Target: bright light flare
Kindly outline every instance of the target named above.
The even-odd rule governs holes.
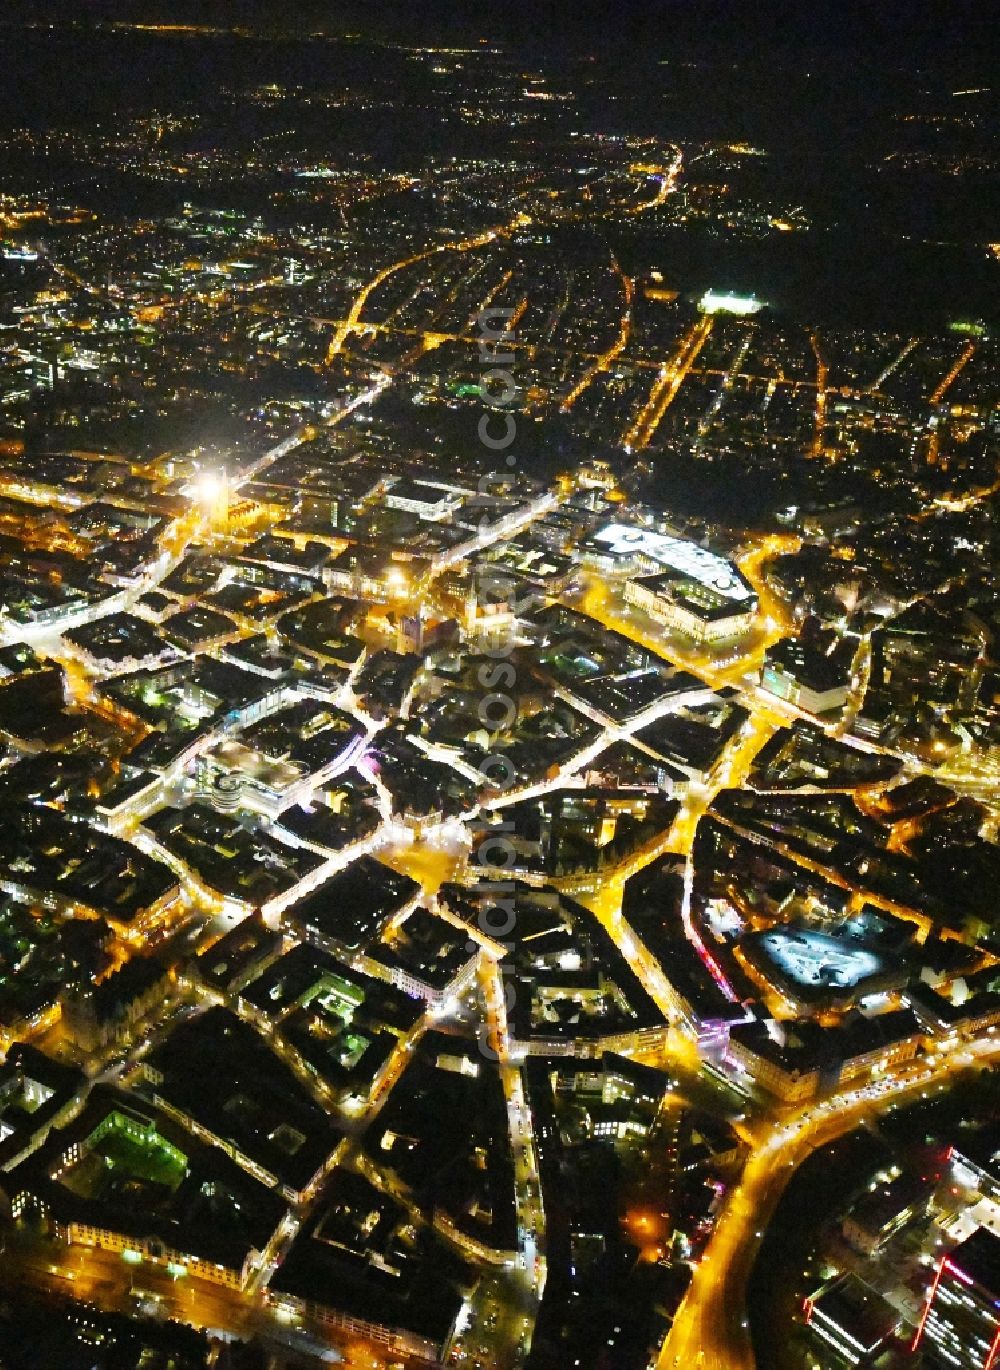
[[[215,472],[207,471],[198,474],[192,483],[190,489],[193,496],[199,503],[207,507],[217,506],[224,497],[226,492],[226,482],[224,477]]]

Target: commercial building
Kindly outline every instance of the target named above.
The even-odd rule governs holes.
[[[624,594],[626,601],[641,609],[663,626],[700,644],[708,644],[737,638],[752,628],[756,610],[756,598],[748,599],[736,598],[691,576],[675,571],[664,571],[657,574],[630,580],[626,583]]]
[[[370,1338],[397,1355],[414,1356],[439,1364],[446,1362],[467,1295],[475,1281],[474,1273],[426,1228],[415,1226],[408,1209],[360,1175],[338,1168],[324,1193],[323,1201],[300,1232],[269,1286],[267,1298],[276,1311],[303,1312],[325,1324]]]
[[[89,984],[64,996],[62,1003],[62,1018],[66,1034],[84,1050],[90,1052],[129,1040],[136,1026],[155,1008],[162,1005],[171,988],[173,975],[167,966],[155,958],[137,955],[97,985]]]
[[[463,503],[464,493],[437,482],[411,479],[403,476],[390,487],[385,498],[386,507],[415,514],[423,520],[439,522],[453,514]]]
[[[986,1228],[980,1228],[939,1261],[913,1345],[932,1349],[946,1364],[960,1370],[993,1370],[1000,1358],[1000,1239]]]
[[[756,1080],[764,1088],[789,1103],[810,1098],[822,1087],[830,1091],[841,1090],[869,1077],[878,1076],[915,1057],[925,1042],[925,1033],[910,1009],[900,1009],[870,1018],[859,1017],[838,1027],[822,1027],[816,1022],[745,1022],[734,1025],[730,1030],[727,1054],[729,1061]]]
[[[424,1004],[395,986],[354,968],[305,943],[300,943],[246,986],[238,997],[239,1011],[271,1037],[277,1050],[313,1090],[356,1106],[375,1095],[391,1075],[394,1055],[414,1042],[424,1015]]]
[[[888,1184],[870,1192],[854,1205],[842,1225],[843,1236],[852,1248],[865,1256],[872,1257],[895,1235],[925,1211],[933,1186],[919,1177],[904,1172]]]
[[[14,1043],[0,1069],[0,1164],[6,1169],[46,1136],[50,1127],[63,1125],[69,1118],[86,1083],[85,1075],[74,1067],[61,1065],[27,1043]]]
[[[449,999],[456,999],[473,980],[479,960],[478,947],[469,941],[468,933],[419,906],[401,920],[394,920],[385,931],[380,941],[368,949],[367,957],[376,969],[407,994],[424,1000],[435,1009],[441,1008]]]
[[[871,1365],[880,1351],[884,1349],[898,1322],[898,1314],[879,1294],[856,1275],[852,1273],[833,1277],[805,1302],[806,1321],[818,1338],[833,1349],[850,1365]]]
[[[284,949],[282,935],[267,927],[260,913],[256,912],[238,923],[221,938],[199,954],[192,967],[200,981],[221,996],[233,995],[261,973],[281,955]]]
[[[736,954],[752,978],[770,992],[775,993],[798,1015],[847,1009],[860,998],[901,988],[908,976],[905,967],[895,958],[846,932],[827,933],[811,927],[789,924],[764,931],[748,933],[741,941]]]
[[[259,1032],[221,1006],[180,1022],[168,1038],[145,1058],[143,1069],[156,1105],[191,1136],[221,1150],[256,1181],[278,1191],[290,1202],[299,1202],[318,1185],[331,1163],[342,1136],[328,1115]]]
[[[365,1136],[362,1167],[376,1182],[386,1167],[422,1212],[434,1215],[436,1222],[466,1254],[492,1262],[513,1260],[518,1243],[513,1140],[510,1130],[506,1098],[498,1064],[485,1058],[477,1042],[430,1030],[421,1039],[408,1066]]]
[[[445,884],[439,892],[440,905],[453,916],[500,939],[507,953],[500,963],[510,1009],[503,1015],[511,1053],[519,1055],[601,1057],[604,1052],[631,1053],[664,1045],[669,1028],[668,1019],[610,935],[586,908],[549,886],[537,888],[512,880],[503,898],[496,898],[494,883],[465,887]]]
[[[926,1036],[911,1009],[900,1009],[869,1018],[860,1017],[840,1028],[831,1030],[840,1064],[837,1082],[840,1089],[868,1075],[880,1075],[915,1057],[925,1044]]]
[[[119,1253],[130,1264],[145,1261],[167,1267],[173,1275],[191,1274],[241,1291],[262,1264],[286,1212],[283,1201],[245,1173],[219,1149],[195,1139],[153,1107],[124,1092],[97,1085],[82,1113],[66,1127],[54,1128],[41,1149],[11,1172],[9,1183],[14,1219],[40,1222],[62,1241]]]
[[[787,701],[812,714],[821,715],[844,708],[850,691],[850,672],[854,653],[852,645],[828,655],[820,651],[811,649],[799,639],[787,638],[768,649],[761,671],[761,686],[776,697]]]
[[[790,1025],[755,1021],[733,1025],[729,1032],[727,1056],[731,1063],[750,1076],[768,1092],[788,1103],[800,1102],[815,1096],[820,1079],[819,1043],[818,1038],[821,1031],[815,1024]]]
[[[748,610],[756,606],[755,592],[731,563],[697,543],[634,525],[612,523],[595,533],[583,547],[583,561],[600,569],[632,575],[670,570],[738,603]]]
[[[285,910],[282,921],[285,931],[291,936],[301,938],[337,956],[351,957],[367,945],[376,941],[390,924],[415,907],[421,889],[416,882],[369,856],[362,856]]]

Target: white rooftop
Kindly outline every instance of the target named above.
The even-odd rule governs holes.
[[[624,557],[639,554],[677,571],[733,600],[748,601],[754,598],[753,591],[729,562],[693,542],[630,525],[614,523],[595,533],[595,541],[604,545],[612,555]]]

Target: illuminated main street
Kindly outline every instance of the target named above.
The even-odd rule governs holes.
[[[795,1167],[814,1151],[877,1114],[947,1084],[957,1071],[990,1067],[1000,1053],[1000,1043],[992,1038],[980,1044],[962,1043],[931,1058],[927,1064],[905,1066],[866,1085],[782,1116],[779,1120],[749,1126],[750,1153],[740,1179],[729,1192],[709,1244],[696,1269],[693,1281],[657,1361],[658,1370],[686,1370],[690,1366],[705,1366],[707,1370],[753,1370],[755,1362],[750,1345],[745,1304],[746,1284],[764,1229]]]
[[[692,326],[680,341],[673,357],[662,365],[644,406],[622,440],[627,449],[637,451],[644,449],[650,444],[666,412],[675,399],[712,331],[713,317],[706,314]]]
[[[127,588],[80,608],[41,621],[22,623],[7,620],[0,625],[0,641],[8,643],[26,642],[49,646],[61,634],[71,629],[95,622],[111,614],[129,609],[143,595],[156,588],[182,560],[189,546],[207,531],[208,521],[204,510],[195,505],[188,513],[170,523],[164,530],[158,555],[135,579]]]
[[[720,1370],[750,1370],[753,1365],[743,1303],[745,1285],[764,1227],[794,1167],[815,1149],[847,1131],[869,1115],[946,1082],[954,1070],[995,1056],[992,1044],[979,1050],[962,1045],[927,1067],[908,1065],[874,1085],[849,1090],[823,1102],[793,1112],[781,1107],[770,1120],[755,1103],[751,1118],[741,1127],[752,1147],[740,1180],[732,1187],[658,1362],[659,1370],[683,1370],[692,1365]],[[787,704],[766,705],[756,681],[766,647],[789,631],[787,612],[765,581],[761,570],[771,557],[797,547],[798,539],[771,535],[737,557],[737,565],[759,595],[760,615],[757,631],[737,652],[711,653],[686,645],[625,603],[606,580],[590,576],[579,605],[589,617],[678,666],[694,672],[715,688],[735,685],[752,716],[703,782],[689,784],[670,832],[615,872],[605,872],[599,892],[580,891],[577,896],[594,911],[663,1011],[671,1015],[671,998],[660,968],[621,918],[622,881],[663,849],[690,859],[698,822],[720,789],[740,787],[760,748],[789,717]],[[456,858],[445,851],[421,846],[389,858],[419,878],[429,892],[456,872]],[[699,1057],[689,1036],[676,1030],[656,1061],[691,1082],[699,1072]],[[775,849],[838,884],[836,873],[777,843]],[[503,1040],[496,987],[487,990],[494,1040]],[[538,795],[567,781],[558,777],[522,793]],[[628,735],[628,730],[606,728],[602,746],[614,735]],[[543,1220],[540,1208],[532,1225]],[[891,909],[891,901],[873,900]],[[506,802],[524,797],[517,791]]]
[[[0,805],[5,854],[0,915],[0,1144],[9,1210],[0,1239],[0,1343],[20,1297],[202,1330],[222,1341],[258,1338],[284,1362],[367,1369],[558,1370],[756,1370],[746,1296],[755,1261],[788,1182],[816,1149],[999,1062],[993,885],[1000,870],[1000,612],[988,570],[998,559],[995,324],[928,305],[938,333],[804,309],[811,261],[848,260],[813,164],[804,185],[777,132],[761,147],[703,121],[712,86],[739,109],[754,89],[745,66],[589,51],[558,64],[490,39],[439,48],[319,30],[280,42],[253,27],[74,21],[25,29],[33,62],[58,28],[65,51],[128,43],[204,74],[210,47],[232,70],[176,104],[124,61],[133,93],[118,112],[0,130],[12,170],[0,193]],[[881,102],[875,186],[970,170],[944,147],[956,126],[971,143],[980,115],[933,117],[924,109]],[[911,256],[948,245],[878,232]],[[946,87],[942,109],[989,92]],[[779,943],[773,979],[753,957]]]
[[[992,1039],[981,1045],[960,1044],[925,1066],[906,1065],[877,1084],[844,1092],[826,1101],[792,1112],[782,1108],[776,1121],[761,1118],[746,1124],[751,1149],[741,1177],[728,1194],[709,1243],[657,1363],[659,1370],[682,1370],[704,1366],[706,1370],[754,1370],[745,1309],[745,1286],[765,1227],[794,1168],[812,1152],[874,1114],[948,1082],[956,1070],[993,1063],[1000,1048]],[[718,789],[740,785],[752,760],[775,728],[787,722],[788,714],[782,707],[764,707],[755,679],[766,645],[788,630],[784,610],[758,574],[763,563],[789,542],[771,538],[739,560],[740,568],[758,591],[769,632],[735,662],[718,665],[710,656],[678,648],[627,606],[615,602],[605,582],[591,579],[582,602],[585,612],[634,641],[695,672],[714,685],[752,683],[744,698],[753,720],[721,762],[708,786],[690,787],[671,833],[670,849],[689,857],[699,818]],[[619,939],[620,887],[611,882],[591,904]],[[834,883],[843,883],[837,873],[776,842],[773,848]],[[913,911],[869,894],[870,901],[911,918]],[[634,959],[652,992],[657,976]]]
[[[330,342],[327,358],[328,366],[340,352],[349,336],[359,327],[363,310],[370,296],[384,283],[398,272],[443,252],[463,252],[484,246],[494,241],[503,232],[509,232],[521,220],[519,215],[509,228],[490,229],[457,242],[442,244],[404,258],[388,265],[375,275],[357,294],[349,314],[338,326]]]
[[[960,1044],[925,1066],[909,1064],[871,1085],[843,1092],[828,1100],[792,1111],[783,1106],[771,1120],[757,1111],[743,1126],[751,1149],[739,1180],[729,1191],[691,1285],[657,1361],[658,1370],[754,1370],[745,1309],[745,1287],[765,1226],[794,1168],[812,1152],[874,1114],[948,1082],[955,1070],[992,1063],[1000,1047],[992,1038],[982,1045]],[[758,593],[762,623],[757,639],[729,661],[681,645],[616,596],[605,580],[591,577],[579,604],[586,614],[675,664],[691,670],[714,686],[735,685],[751,715],[750,723],[721,758],[707,783],[689,786],[666,846],[689,860],[699,820],[720,788],[740,787],[755,756],[775,730],[789,721],[785,705],[766,705],[756,680],[766,647],[790,630],[785,608],[765,583],[761,571],[768,558],[797,546],[797,540],[771,537],[743,555],[737,564]],[[658,983],[661,974],[620,920],[621,881],[609,879],[596,896],[583,896],[618,942],[653,996],[667,1007]],[[682,1074],[698,1063],[691,1042],[676,1034],[673,1049],[660,1059]],[[774,849],[834,883],[844,883],[835,872],[776,842]],[[873,903],[912,917],[912,911],[870,895]]]
[[[789,706],[762,695],[757,682],[765,650],[793,628],[784,605],[767,584],[763,571],[770,558],[798,547],[798,538],[772,535],[740,550],[734,561],[758,597],[757,626],[740,645],[703,650],[670,633],[624,601],[621,584],[589,574],[573,603],[595,621],[716,688],[733,686],[751,716],[703,779],[684,786],[679,812],[669,830],[604,876],[597,892],[582,889],[577,896],[592,909],[665,1016],[673,1017],[672,991],[660,967],[621,917],[622,881],[666,850],[687,860],[689,879],[684,915],[689,919],[691,857],[698,824],[720,790],[740,787],[761,747],[789,717]],[[908,1067],[874,1087],[848,1091],[824,1103],[767,1118],[756,1102],[741,1129],[752,1147],[741,1177],[730,1190],[658,1362],[660,1370],[752,1370],[743,1294],[761,1234],[790,1174],[805,1156],[873,1112],[947,1080],[951,1072],[979,1057],[963,1046],[926,1067]],[[480,985],[492,1042],[498,1048],[514,1153],[519,1245],[512,1268],[486,1274],[470,1306],[468,1326],[456,1343],[457,1364],[472,1364],[478,1347],[486,1346],[496,1370],[514,1369],[528,1341],[545,1283],[545,1219],[537,1158],[520,1069],[508,1059],[499,980],[488,955]],[[255,1331],[293,1348],[314,1336],[329,1345],[330,1331],[287,1322],[263,1297],[270,1271],[263,1271],[251,1296],[189,1279],[174,1282],[163,1271],[142,1268],[142,1286],[170,1314],[189,1324],[242,1336]],[[73,1246],[60,1254],[24,1239],[11,1245],[4,1259],[9,1277],[41,1288],[66,1284],[101,1307],[121,1307],[138,1278],[113,1255]],[[83,704],[91,697],[88,676],[58,634],[63,629],[133,604],[177,565],[194,539],[209,531],[204,511],[197,508],[170,526],[157,559],[130,589],[80,611],[65,625],[27,634],[66,669],[74,697]],[[383,828],[375,837],[382,859],[418,881],[424,899],[432,902],[442,883],[465,874],[469,854],[459,825],[413,842],[387,823],[390,798],[382,788]],[[563,772],[505,796],[499,806],[569,785],[592,756],[675,707],[657,704],[620,727],[578,700],[574,703],[600,727],[600,737]],[[129,828],[128,840],[177,871],[190,906],[214,917],[225,914],[226,903],[200,876],[140,825]],[[666,385],[655,387],[637,433],[638,446],[648,439],[712,328],[707,318],[685,339]],[[699,1077],[699,1055],[688,1032],[676,1026],[655,1062],[689,1084]],[[478,535],[475,550],[534,521],[557,504],[548,496]],[[263,455],[233,483],[239,490],[309,435],[304,429]],[[378,1367],[370,1343],[334,1338],[348,1366]],[[388,371],[373,387],[327,418],[334,427],[393,382]],[[836,884],[837,874],[776,842],[773,848]],[[382,1106],[395,1073],[389,1071],[363,1117],[366,1121]],[[361,295],[340,344],[358,323],[373,282]],[[581,388],[613,358],[614,348],[584,374]],[[368,734],[378,725],[354,705]],[[205,749],[224,734],[207,732],[199,744]],[[983,1063],[993,1058],[992,1045],[981,1052]],[[699,946],[698,932],[688,924],[687,933]],[[353,1152],[344,1162],[361,1164]]]
[[[632,304],[634,287],[631,278],[623,274],[617,260],[613,258],[613,267],[622,284],[623,302],[621,322],[618,334],[606,350],[598,356],[591,366],[586,370],[580,380],[563,402],[562,407],[564,411],[569,410],[598,374],[611,368],[615,360],[624,350],[629,340]]]
[[[189,1275],[175,1279],[164,1268],[148,1262],[140,1266],[125,1263],[119,1254],[81,1245],[66,1245],[27,1235],[12,1236],[0,1258],[0,1274],[11,1286],[73,1299],[110,1312],[133,1310],[139,1301],[154,1304],[157,1318],[169,1318],[228,1338],[243,1339],[257,1335],[286,1352],[333,1358],[349,1370],[384,1370],[400,1361],[398,1356],[387,1357],[383,1349],[362,1338],[338,1334],[332,1336],[329,1327],[318,1323],[293,1325],[266,1302]],[[415,1370],[421,1361],[406,1362]]]

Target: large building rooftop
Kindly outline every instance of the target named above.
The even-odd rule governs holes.
[[[612,523],[595,533],[591,540],[598,551],[617,559],[625,559],[640,556],[686,575],[703,586],[736,601],[752,601],[755,593],[730,563],[694,542],[660,533],[634,525]]]

